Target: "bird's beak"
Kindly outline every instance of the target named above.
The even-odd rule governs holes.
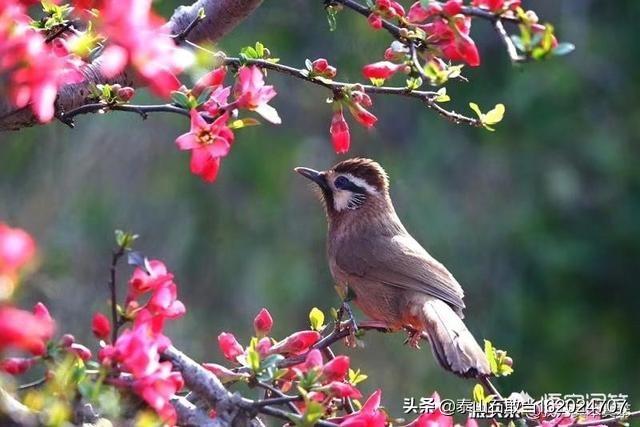
[[[297,167],[293,170],[308,179],[314,182],[322,188],[324,189],[328,188],[326,180],[325,174],[316,170],[304,167]]]

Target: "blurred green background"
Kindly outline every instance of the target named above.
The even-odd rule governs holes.
[[[389,172],[396,209],[410,232],[452,271],[466,290],[467,322],[474,334],[508,350],[515,360],[515,374],[496,383],[504,393],[525,390],[537,397],[546,392],[577,393],[597,392],[628,393],[633,403],[640,404],[638,277],[640,270],[640,173],[637,138],[640,128],[637,25],[640,1],[543,0],[524,3],[555,24],[560,39],[575,42],[578,50],[568,57],[514,69],[487,23],[476,22],[472,33],[480,45],[483,67],[465,70],[470,82],[448,84],[454,109],[472,114],[466,104],[473,100],[487,110],[500,101],[507,105],[506,118],[495,133],[452,125],[411,99],[375,96],[373,111],[381,121],[370,133],[352,123],[352,155],[376,158]],[[207,185],[188,172],[188,155],[177,150],[173,140],[189,127],[184,117],[156,114],[145,121],[126,113],[78,117],[76,130],[58,123],[0,135],[0,219],[32,231],[41,247],[42,267],[23,284],[17,301],[25,306],[39,300],[46,302],[64,330],[91,344],[89,321],[93,311],[106,308],[108,263],[116,227],[140,233],[138,250],[165,261],[175,273],[188,314],[171,327],[173,342],[202,361],[220,361],[215,337],[222,331],[233,331],[246,342],[254,314],[264,305],[275,316],[275,337],[307,327],[309,310],[315,305],[324,310],[338,304],[325,258],[325,217],[308,184],[291,171],[297,165],[326,168],[342,158],[333,153],[328,135],[331,112],[323,89],[271,73],[267,79],[280,92],[272,103],[283,118],[283,125],[241,130],[215,184]],[[231,54],[259,39],[287,64],[302,66],[305,58],[325,57],[339,68],[339,79],[358,82],[362,64],[379,60],[390,39],[386,33],[370,31],[364,19],[349,12],[338,15],[338,32],[329,32],[320,1],[267,1],[218,46]],[[404,335],[367,334],[366,349],[344,350],[371,377],[363,384],[366,393],[382,385],[386,403],[399,416],[403,397],[421,397],[436,389],[448,397],[470,397],[472,383],[442,372],[426,347],[420,352],[402,345]],[[178,2],[164,1],[159,7],[167,17]],[[121,269],[121,295],[129,268]]]

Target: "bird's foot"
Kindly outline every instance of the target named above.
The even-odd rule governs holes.
[[[358,326],[348,301],[344,300],[338,312],[338,324],[342,324],[342,320],[345,315],[347,316],[347,327],[351,329],[351,334],[355,335],[358,331]]]
[[[420,340],[422,339],[422,335],[420,331],[412,330],[408,330],[407,333],[407,338],[405,342],[405,344],[407,344],[411,347],[416,349],[420,349]]]

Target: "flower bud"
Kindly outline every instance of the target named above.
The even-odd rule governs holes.
[[[135,93],[135,90],[131,87],[122,87],[124,88],[120,88],[117,92],[117,97],[122,101],[126,102],[130,100],[134,97]]]
[[[111,332],[111,327],[109,319],[103,314],[99,312],[96,312],[93,317],[92,322],[92,332],[98,339],[102,339],[106,340],[109,336]]]
[[[69,347],[69,351],[76,355],[79,358],[84,361],[91,359],[92,355],[91,351],[85,346],[81,344],[75,343],[74,343]]]
[[[75,343],[75,337],[71,334],[67,334],[69,333],[63,335],[60,339],[60,345],[65,348],[67,348],[71,346],[71,345]]]
[[[267,309],[262,308],[254,320],[254,329],[257,336],[261,337],[269,334],[271,330],[273,325],[273,321],[272,317]]]
[[[38,359],[32,358],[11,357],[0,361],[0,372],[4,372],[10,375],[20,375],[24,373],[36,363]]]
[[[218,342],[220,349],[224,356],[226,358],[231,361],[236,362],[238,357],[244,353],[243,347],[239,344],[234,335],[230,333],[222,332],[218,337]]]

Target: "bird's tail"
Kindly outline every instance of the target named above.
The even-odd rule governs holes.
[[[485,354],[462,320],[446,302],[436,298],[429,298],[423,305],[423,312],[425,320],[425,324],[434,356],[441,366],[445,369],[463,377],[473,377],[490,375],[490,368]]]

